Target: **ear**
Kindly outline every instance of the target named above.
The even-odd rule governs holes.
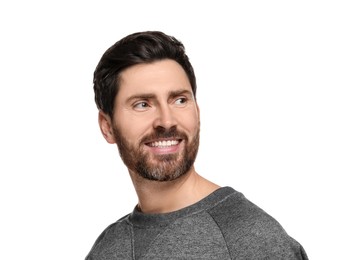
[[[112,144],[116,143],[116,140],[113,131],[112,125],[112,121],[109,115],[105,114],[104,112],[100,110],[98,116],[98,120],[100,128],[101,131],[103,136],[106,140],[108,143]]]

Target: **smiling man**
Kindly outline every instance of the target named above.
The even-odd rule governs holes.
[[[121,157],[128,170],[138,197],[138,202],[133,211],[105,229],[96,241],[86,259],[91,260],[132,259],[307,259],[305,252],[300,244],[288,235],[276,220],[261,209],[246,199],[244,195],[227,186],[222,187],[204,178],[195,171],[194,164],[198,151],[200,126],[200,113],[196,98],[196,82],[194,72],[181,42],[176,39],[161,32],[149,31],[129,35],[117,42],[104,53],[94,73],[95,100],[99,110],[99,124],[103,135],[108,143],[117,145]]]

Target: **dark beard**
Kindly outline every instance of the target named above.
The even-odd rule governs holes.
[[[198,127],[197,133],[189,143],[187,135],[178,131],[175,126],[169,129],[160,128],[156,128],[152,134],[144,137],[139,143],[138,149],[130,145],[116,126],[114,126],[113,130],[120,155],[125,165],[131,170],[135,172],[142,177],[149,180],[158,181],[172,181],[186,174],[194,164],[198,150],[199,144],[199,135],[200,127]],[[185,146],[183,152],[178,154],[156,155],[155,156],[154,160],[159,162],[157,163],[153,163],[148,154],[143,153],[143,145],[149,140],[159,139],[157,138],[177,138],[185,141]]]

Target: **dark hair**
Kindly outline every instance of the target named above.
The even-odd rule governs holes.
[[[193,68],[185,51],[184,45],[180,41],[173,37],[158,31],[147,31],[145,32],[139,32],[131,34],[118,41],[104,53],[99,62],[94,73],[94,85],[95,99],[98,109],[111,116],[113,115],[114,101],[119,89],[120,78],[120,73],[127,68],[134,65],[148,63],[165,59],[171,59],[180,64],[186,73],[190,82],[194,96],[196,96],[196,80]]]

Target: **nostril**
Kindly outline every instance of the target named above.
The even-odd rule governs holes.
[[[176,136],[177,134],[177,128],[178,127],[174,126],[167,128],[161,126],[157,126],[155,129],[157,134],[159,134],[160,137],[167,137]]]

